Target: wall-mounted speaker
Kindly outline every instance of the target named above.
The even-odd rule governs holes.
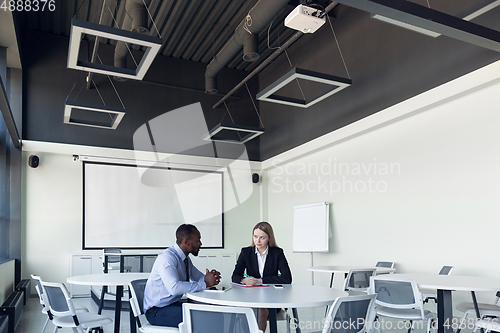
[[[28,161],[28,165],[33,168],[37,168],[39,164],[39,157],[35,155],[30,155]]]
[[[252,176],[252,181],[253,183],[257,183],[260,181],[260,177],[259,174],[255,173],[253,173]]]

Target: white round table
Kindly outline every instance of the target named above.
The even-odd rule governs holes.
[[[495,292],[500,290],[500,279],[494,279],[478,277],[453,275],[421,274],[393,274],[389,275],[384,275],[382,279],[395,280],[414,280],[417,284],[419,288],[432,289],[437,289],[438,299],[437,305],[438,315],[438,333],[454,333],[451,325],[453,317],[452,298],[451,291],[470,291],[475,308],[477,318],[480,318],[475,292],[478,291],[490,291]],[[446,328],[445,323],[450,323]]]
[[[327,306],[331,305],[336,298],[347,296],[347,292],[341,290],[319,286],[291,284],[286,284],[281,288],[275,288],[272,284],[268,287],[241,287],[232,285],[230,290],[223,292],[201,291],[187,294],[188,298],[199,302],[219,305],[243,307],[279,309],[280,308],[293,308]],[[277,333],[276,315],[275,311],[269,311],[270,333]],[[298,320],[295,311],[294,316]]]
[[[100,273],[98,274],[92,274],[73,276],[67,278],[67,283],[78,285],[87,285],[114,286],[118,289],[116,290],[115,307],[114,333],[119,333],[120,327],[121,305],[121,298],[123,294],[123,290],[124,286],[128,285],[131,281],[139,279],[145,279],[149,278],[150,273],[107,273],[109,274]],[[132,311],[130,311],[130,325],[131,333],[136,333],[136,325]],[[103,296],[102,294],[98,312],[100,314],[102,309],[103,301]]]
[[[117,286],[122,286],[128,285],[131,281],[139,279],[145,279],[149,278],[150,273],[111,273],[105,274],[99,273],[101,274],[92,274],[73,276],[66,279],[69,284],[82,285],[97,285]]]
[[[376,273],[379,274],[390,273],[395,272],[394,268],[367,266],[359,266],[341,265],[336,266],[317,266],[307,267],[307,270],[315,272],[320,272],[331,273],[330,287],[332,287],[334,278],[334,274],[339,273],[344,275],[348,274],[351,269],[376,269]]]
[[[384,276],[384,279],[408,279],[415,280],[419,288],[448,290],[453,291],[493,291],[495,292],[500,290],[500,279],[494,279],[470,276],[450,275],[424,274],[392,274]]]

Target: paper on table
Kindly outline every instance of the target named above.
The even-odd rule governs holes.
[[[205,289],[205,291],[210,292],[225,292],[231,289],[231,287],[222,287],[222,289]]]
[[[231,285],[233,285],[246,288],[251,287],[269,287],[269,285],[265,284],[261,284],[249,285],[243,284],[232,282],[231,281]]]

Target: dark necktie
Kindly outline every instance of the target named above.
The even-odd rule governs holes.
[[[189,273],[188,264],[188,259],[187,256],[184,260],[185,267],[186,271],[186,281],[190,281]]]

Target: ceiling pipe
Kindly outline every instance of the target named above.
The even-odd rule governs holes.
[[[214,94],[218,92],[216,81],[216,76],[220,70],[226,66],[237,54],[244,45],[243,58],[246,61],[256,61],[259,57],[257,46],[257,35],[279,12],[284,6],[288,4],[289,0],[259,0],[250,10],[246,17],[237,27],[234,34],[226,44],[214,57],[207,67],[205,75],[205,92],[208,94]]]
[[[260,55],[258,52],[257,34],[251,34],[251,35],[247,33],[247,35],[243,42],[243,60],[247,62],[251,62],[255,61],[259,59]]]
[[[304,34],[300,31],[297,31],[293,36],[284,43],[277,49],[267,58],[260,64],[248,75],[238,84],[220,100],[213,106],[213,109],[217,108],[221,104],[254,76],[262,70],[268,65],[284,51]],[[327,15],[329,11],[336,7],[339,3],[332,1],[325,9],[321,17],[323,17]]]
[[[131,0],[127,0],[125,6],[125,15],[121,29],[136,32],[143,34],[147,34],[149,31],[147,28],[147,14],[146,5],[147,7],[152,0]],[[121,41],[116,44],[114,56],[114,67],[125,68],[127,67],[127,55],[129,51],[126,43]],[[116,76],[113,78],[117,81],[126,81],[126,78]]]

